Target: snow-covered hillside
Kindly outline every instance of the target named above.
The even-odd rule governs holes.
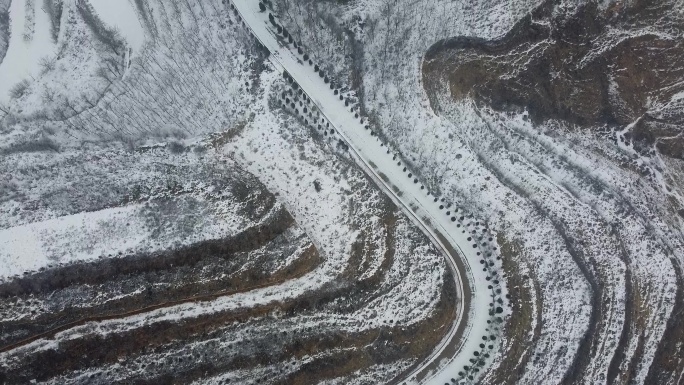
[[[460,95],[455,63],[463,63],[464,83],[476,88],[488,78],[515,83],[536,51],[545,51],[555,35],[545,41],[532,33],[553,24],[536,10],[547,9],[572,31],[583,31],[573,17],[593,2],[480,1],[474,2],[351,1],[346,3],[272,1],[273,11],[301,47],[335,77],[331,81],[347,87],[360,99],[362,114],[370,116],[373,127],[408,159],[419,178],[427,181],[428,189],[467,203],[478,216],[487,220],[500,235],[500,245],[507,253],[514,307],[504,348],[482,381],[496,383],[558,383],[564,381],[581,383],[652,383],[677,383],[682,373],[682,362],[668,357],[682,353],[670,340],[679,340],[677,314],[682,305],[682,240],[681,159],[659,155],[660,143],[651,156],[644,157],[622,133],[631,133],[628,126],[582,127],[554,117],[541,123],[522,108],[500,111],[502,104],[475,101],[466,93]],[[668,2],[652,9],[637,3],[623,11],[644,33],[681,37],[676,14],[666,10],[679,5]],[[483,57],[506,64],[507,72],[500,74],[494,65],[477,67],[471,50],[463,53],[451,47],[481,47]],[[539,41],[499,55],[518,28]],[[599,41],[610,43],[609,36],[626,38],[640,33],[616,24],[625,32],[609,27]],[[620,1],[597,4],[598,13],[620,12]],[[660,17],[652,26],[639,26],[638,12],[648,19]],[[656,66],[672,61],[665,56],[656,59]],[[320,25],[309,28],[312,18]]]
[[[401,211],[378,190],[331,137],[319,135],[290,111],[278,106],[278,97],[289,86],[244,25],[223,1],[134,1],[119,8],[106,1],[51,1],[61,12],[56,54],[47,70],[36,73],[21,94],[3,103],[0,152],[0,325],[0,383],[56,383],[258,383],[384,383],[400,377],[422,362],[452,327],[459,303],[453,278],[441,254]],[[130,19],[129,4],[142,28],[142,42]]]
[[[368,384],[430,381],[441,384],[680,384],[684,375],[684,156],[682,152],[683,51],[682,2],[501,0],[452,1],[370,0],[239,0],[0,0],[0,331],[0,383],[293,383]]]

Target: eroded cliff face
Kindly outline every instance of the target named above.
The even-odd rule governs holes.
[[[488,40],[466,37],[455,37],[438,42],[427,52],[424,69],[428,72],[442,72],[444,76],[426,77],[427,82],[446,80],[452,97],[457,100],[470,97],[497,110],[527,109],[535,123],[550,119],[561,119],[584,127],[631,126],[625,137],[626,141],[633,140],[636,149],[645,154],[652,153],[654,147],[669,157],[684,159],[682,128],[684,121],[684,45],[681,38],[684,25],[680,8],[675,2],[621,1],[604,6],[591,2],[575,8],[554,6],[554,2],[546,1],[518,23],[508,34],[497,40]]]

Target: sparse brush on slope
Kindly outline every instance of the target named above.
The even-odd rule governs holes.
[[[10,90],[10,97],[14,99],[18,99],[25,95],[26,91],[29,89],[30,85],[30,80],[26,79],[25,79],[14,85]]]
[[[664,358],[674,354],[677,305],[681,309],[683,246],[682,219],[677,212],[682,207],[681,160],[661,159],[658,153],[674,158],[681,157],[680,112],[679,83],[672,81],[680,71],[681,20],[674,1],[649,3],[542,1],[551,17],[544,19],[534,12],[541,2],[523,0],[507,2],[504,10],[500,2],[398,1],[355,2],[343,7],[332,2],[280,1],[275,4],[281,24],[315,52],[334,45],[343,33],[317,41],[326,35],[309,26],[308,20],[323,20],[353,32],[360,49],[363,99],[366,110],[376,114],[379,128],[402,153],[415,154],[417,169],[434,188],[467,201],[510,239],[520,244],[516,258],[522,271],[535,271],[533,297],[524,313],[537,312],[531,330],[525,358],[502,350],[499,363],[484,378],[494,383],[589,382],[613,381],[649,384],[655,376],[676,383],[684,370],[683,362]],[[462,43],[457,50],[444,49],[441,59],[425,54],[433,44],[451,39]],[[339,67],[351,59],[337,51],[317,59]],[[548,122],[541,124],[530,101],[563,113],[547,114]],[[594,119],[593,110],[605,111],[608,105],[620,118]],[[527,39],[508,39],[508,31],[521,32]],[[564,121],[560,119],[584,114],[592,119]],[[660,100],[650,113],[642,102]],[[552,364],[534,357],[554,355]],[[566,305],[562,308],[553,303],[560,297]],[[651,68],[642,67],[650,60],[657,60]],[[636,28],[616,28],[625,22]],[[515,31],[517,22],[526,26]],[[556,89],[556,96],[544,96]]]
[[[26,0],[24,4],[25,12],[24,28],[23,35],[23,40],[28,43],[32,41],[34,36],[35,30],[35,23],[36,5],[35,0]]]
[[[9,10],[10,0],[0,0],[0,64],[4,58],[7,51],[10,38],[10,23]]]
[[[125,42],[117,30],[108,28],[97,15],[92,6],[87,0],[77,0],[76,7],[84,21],[90,28],[94,35],[100,43],[102,43],[118,56],[122,56],[125,48]]]
[[[63,9],[63,0],[43,0],[43,8],[49,16],[51,36],[54,42],[57,43],[59,35],[60,28]]]
[[[98,70],[99,76],[109,84],[110,89],[101,102],[85,110],[84,114],[75,114],[65,122],[68,126],[78,132],[105,137],[141,137],[161,135],[182,136],[203,132],[214,128],[207,122],[217,122],[234,119],[226,115],[228,106],[233,109],[244,101],[231,97],[244,81],[239,78],[245,75],[239,66],[248,64],[243,60],[248,49],[257,61],[264,60],[264,53],[254,49],[252,45],[236,41],[229,33],[236,33],[231,20],[225,20],[217,11],[216,4],[207,4],[204,8],[196,6],[189,8],[175,4],[156,4],[156,10],[162,14],[164,23],[157,23],[157,35],[147,48],[136,56],[127,77],[122,79],[116,67],[108,65]],[[194,22],[204,16],[204,21],[198,25]]]

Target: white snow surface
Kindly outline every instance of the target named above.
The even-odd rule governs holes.
[[[56,44],[52,41],[50,29],[51,22],[48,15],[42,8],[39,1],[33,1],[35,9],[35,28],[32,39],[25,41],[24,36],[24,30],[27,22],[26,13],[26,3],[30,0],[12,0],[10,8],[10,37],[8,49],[5,57],[0,63],[0,103],[6,103],[10,98],[10,90],[22,80],[37,76],[40,71],[40,59],[53,56],[56,51]]]
[[[164,228],[152,227],[146,220],[146,206],[142,202],[128,205],[91,212],[83,212],[9,228],[0,231],[0,280],[30,271],[35,271],[53,264],[92,260],[102,256],[124,253],[152,252],[208,239],[219,239],[236,233],[243,224],[235,220],[234,205],[220,203],[215,207],[218,213],[197,229],[195,236],[187,238],[178,237],[173,228]],[[178,213],[178,221],[182,220],[184,213]],[[159,235],[152,236],[154,231],[160,231]]]
[[[26,271],[34,271],[41,267],[49,265],[53,261],[57,261],[67,258],[74,260],[83,260],[97,257],[102,254],[126,249],[143,241],[148,234],[137,222],[124,231],[111,226],[110,222],[115,221],[119,222],[141,206],[138,205],[124,206],[92,213],[81,213],[57,218],[41,222],[14,227],[0,231],[0,264],[3,268],[0,272],[0,277],[4,278],[22,273]]]

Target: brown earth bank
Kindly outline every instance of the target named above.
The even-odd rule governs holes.
[[[539,122],[551,119],[561,119],[585,127],[621,127],[634,124],[624,138],[643,153],[652,153],[654,147],[667,156],[684,160],[684,100],[674,97],[684,89],[684,39],[684,21],[674,1],[616,1],[604,10],[595,1],[576,6],[559,7],[557,2],[547,0],[518,22],[511,31],[500,39],[492,40],[461,36],[440,41],[432,46],[424,57],[424,81],[428,89],[447,84],[452,97],[457,100],[468,97],[498,110],[527,110],[533,120]]]
[[[539,288],[535,285],[536,280],[520,273],[520,259],[521,247],[519,243],[514,240],[508,240],[501,232],[497,237],[497,242],[500,246],[503,270],[508,278],[508,287],[512,309],[511,317],[504,326],[503,333],[507,337],[501,349],[504,351],[502,362],[491,374],[492,383],[501,384],[516,384],[521,376],[524,366],[532,357],[532,348],[540,332],[542,322],[539,299]]]
[[[23,315],[19,320],[0,321],[4,333],[0,337],[0,351],[4,351],[44,335],[95,320],[117,318],[124,314],[131,314],[180,303],[208,299],[290,279],[309,271],[320,262],[320,257],[303,233],[288,233],[295,221],[279,206],[266,222],[250,228],[235,236],[226,239],[205,241],[175,250],[148,255],[137,255],[101,260],[81,265],[77,264],[22,278],[20,284],[15,285],[11,283],[4,284],[0,309]],[[35,314],[26,314],[19,310],[41,302],[50,304],[51,309]],[[297,255],[293,263],[281,266],[281,262],[291,255]],[[29,289],[18,294],[18,288],[26,288],[30,284]],[[248,264],[253,268],[244,268]]]
[[[360,280],[358,273],[365,270],[364,261],[379,252],[367,231],[361,231],[348,268],[336,279],[317,291],[289,300],[233,310],[217,308],[198,316],[181,317],[176,321],[147,322],[107,334],[100,334],[99,323],[145,312],[182,302],[207,301],[302,276],[316,267],[321,259],[307,238],[290,227],[295,225],[287,212],[283,211],[261,227],[262,232],[252,233],[254,241],[233,244],[228,240],[200,244],[151,256],[133,256],[119,259],[132,261],[125,274],[101,275],[88,280],[76,279],[54,287],[42,285],[21,293],[13,286],[5,286],[4,301],[11,301],[23,296],[31,301],[79,286],[104,290],[111,286],[146,287],[145,293],[125,297],[112,305],[84,302],[74,313],[86,319],[78,325],[78,335],[71,336],[71,327],[64,330],[64,334],[49,333],[40,337],[55,343],[46,349],[14,346],[5,353],[5,364],[0,372],[0,383],[24,383],[31,380],[82,383],[185,383],[225,373],[243,370],[257,373],[260,366],[280,368],[271,374],[252,378],[261,383],[313,383],[345,376],[375,365],[406,359],[420,359],[426,357],[447,331],[454,319],[457,300],[452,277],[445,276],[437,310],[428,317],[408,326],[388,322],[381,325],[362,327],[366,320],[352,319],[351,314],[372,301],[395,290],[401,281],[394,281],[387,276],[395,257],[397,211],[393,208],[380,220],[385,231],[383,263],[375,274]],[[46,314],[37,327],[30,328],[33,334],[72,317],[68,311],[61,314]],[[285,257],[288,253],[299,253],[295,261],[283,269],[269,267]],[[71,272],[96,271],[96,264],[120,263],[110,260],[96,262],[86,267],[68,266]],[[28,323],[5,322],[3,327],[29,327]],[[175,263],[161,264],[156,260],[165,256]],[[294,362],[306,362],[294,370]],[[305,321],[316,320],[315,328]],[[26,286],[32,279],[23,277]]]

